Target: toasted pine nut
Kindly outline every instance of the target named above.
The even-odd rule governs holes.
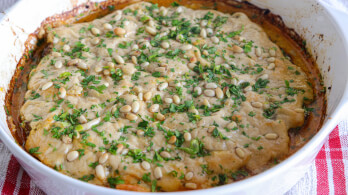
[[[189,172],[185,174],[185,180],[191,180],[192,179],[194,174],[192,173],[194,172]]]
[[[237,155],[241,158],[244,158],[245,156],[245,152],[243,151],[244,150],[238,147],[235,149]]]
[[[68,153],[67,156],[67,160],[71,162],[72,161],[76,160],[79,156],[79,152],[77,151],[72,151]]]
[[[126,116],[127,119],[133,121],[133,120],[137,120],[138,116],[134,114],[130,113],[127,113]]]
[[[101,164],[105,163],[108,159],[109,157],[108,153],[105,153],[101,155],[99,159],[99,163]]]
[[[179,96],[178,95],[174,95],[173,98],[174,103],[176,104],[180,104],[181,101]]]
[[[64,87],[60,87],[59,89],[59,93],[58,97],[62,99],[64,99],[66,96],[66,89]]]
[[[126,113],[131,111],[132,107],[128,105],[125,105],[120,108],[120,112]]]
[[[99,29],[94,27],[94,28],[91,29],[91,31],[93,35],[97,35],[100,34],[100,30]]]
[[[185,183],[185,187],[189,189],[197,189],[197,184],[195,183]]]
[[[224,94],[221,88],[216,88],[215,91],[216,97],[220,99],[222,99],[224,96]]]
[[[160,152],[160,155],[165,158],[170,158],[171,156],[168,152],[164,151]]]
[[[152,113],[158,112],[159,110],[159,104],[154,104],[149,107],[149,111]]]
[[[147,101],[151,100],[152,96],[152,92],[150,91],[145,93],[143,98],[144,98],[145,101]]]
[[[144,170],[149,170],[151,167],[150,163],[146,161],[142,161],[141,166]]]
[[[112,29],[112,25],[108,23],[104,23],[103,26],[104,29],[107,30],[111,30]]]
[[[122,35],[126,34],[126,30],[122,28],[118,27],[114,29],[114,33],[119,36],[124,36]]]
[[[46,90],[52,86],[53,86],[53,82],[49,82],[45,83],[42,87],[43,92],[45,90]]]
[[[204,95],[208,97],[214,97],[215,95],[215,91],[210,89],[206,89],[208,90],[204,90]]]
[[[184,136],[185,141],[191,141],[192,135],[191,137],[191,133],[187,132],[186,133],[185,131]]]
[[[176,136],[174,136],[174,135],[170,137],[168,141],[169,144],[174,144],[175,143],[177,139]]]
[[[156,179],[158,179],[162,178],[163,174],[162,175],[162,171],[160,167],[156,167],[154,170],[154,175]]]
[[[270,140],[274,140],[278,138],[278,135],[274,133],[267,133],[265,136],[265,138]]]
[[[96,175],[98,179],[103,180],[106,178],[104,167],[101,165],[97,165],[96,168]]]
[[[139,110],[140,109],[140,105],[138,101],[136,101],[132,103],[132,111],[133,113],[137,113]]]

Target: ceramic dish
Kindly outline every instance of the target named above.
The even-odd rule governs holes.
[[[169,194],[206,194],[210,193],[221,194],[257,194],[261,192],[265,194],[277,194],[284,193],[302,177],[332,130],[337,123],[342,117],[344,111],[347,107],[347,100],[348,96],[347,81],[348,68],[345,63],[348,59],[348,37],[344,35],[344,22],[345,15],[326,6],[322,3],[314,1],[306,1],[266,0],[253,0],[249,2],[259,7],[270,9],[272,13],[280,15],[288,27],[292,28],[306,40],[307,48],[313,55],[319,67],[324,78],[325,84],[328,88],[327,97],[327,116],[322,127],[314,137],[300,150],[278,165],[262,173],[247,179],[226,185],[209,189],[184,192],[174,192]],[[44,19],[55,14],[70,10],[74,7],[87,1],[53,0],[49,2],[41,0],[36,1],[21,1],[8,11],[0,23],[0,39],[2,44],[0,55],[1,66],[0,71],[0,103],[1,107],[0,114],[0,137],[39,187],[49,194],[139,194],[134,192],[122,191],[92,185],[63,175],[44,165],[23,150],[14,140],[9,130],[6,120],[6,111],[4,107],[4,98],[18,61],[23,53],[25,41],[30,33],[34,32]]]

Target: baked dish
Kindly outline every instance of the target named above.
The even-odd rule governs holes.
[[[213,10],[194,10],[174,3],[169,8],[146,2],[139,2],[89,22],[70,24],[46,29],[38,32],[47,36],[47,46],[45,55],[31,71],[23,105],[20,110],[21,121],[29,126],[30,132],[26,139],[24,148],[43,163],[66,175],[94,184],[125,190],[140,191],[176,191],[200,189],[231,183],[261,172],[273,166],[289,156],[291,142],[289,130],[299,128],[304,125],[308,110],[304,106],[315,100],[314,89],[305,71],[293,63],[278,45],[271,41],[264,29],[250,20],[246,14],[239,12],[228,14]]]

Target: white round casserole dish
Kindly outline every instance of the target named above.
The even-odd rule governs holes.
[[[348,16],[334,10],[323,3],[312,0],[250,0],[251,3],[263,8],[270,9],[273,13],[281,16],[288,27],[293,28],[306,40],[308,49],[314,56],[324,78],[326,87],[331,87],[327,94],[327,116],[321,129],[303,148],[278,165],[260,174],[247,179],[226,185],[209,189],[184,192],[165,193],[169,194],[183,194],[188,195],[213,193],[218,194],[281,194],[288,190],[303,176],[332,130],[343,117],[344,110],[348,108],[348,67],[346,63],[348,59],[348,35],[343,34],[348,32]],[[14,73],[17,63],[24,51],[24,43],[30,33],[34,32],[44,19],[55,14],[70,10],[77,5],[87,2],[87,0],[72,1],[68,0],[52,0],[48,1],[42,0],[34,1],[20,1],[3,17],[0,23],[0,40],[2,44],[0,48],[0,138],[15,156],[37,185],[48,194],[140,194],[135,192],[121,191],[89,184],[66,176],[46,166],[23,150],[15,141],[10,132],[6,120],[6,112],[4,108],[4,99],[11,79]]]

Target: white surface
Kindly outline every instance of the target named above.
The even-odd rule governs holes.
[[[294,1],[282,0],[251,0],[262,6],[266,6],[276,13],[282,15],[288,26],[292,27],[306,38],[309,47],[318,49],[312,53],[318,53],[322,59],[318,61],[319,66],[326,70],[328,65],[332,65],[330,73],[324,71],[326,78],[327,85],[333,84],[333,91],[330,93],[328,114],[332,119],[327,120],[321,131],[303,148],[284,162],[274,168],[256,176],[233,184],[207,190],[191,192],[190,194],[231,194],[232,192],[247,193],[243,190],[248,189],[248,193],[259,194],[261,192],[271,194],[278,194],[286,191],[300,178],[310,165],[325,139],[339,120],[338,112],[347,107],[346,101],[341,101],[342,98],[347,98],[347,93],[342,93],[347,91],[347,76],[348,69],[344,63],[348,61],[347,54],[347,40],[343,38],[343,34],[333,20],[320,6],[310,0],[303,1],[301,0]],[[1,23],[0,34],[5,35],[6,39],[0,37],[0,43],[9,47],[0,47],[0,61],[1,65],[0,74],[0,87],[6,87],[13,72],[16,64],[14,59],[11,54],[18,58],[21,54],[22,49],[20,45],[26,38],[27,33],[32,32],[43,19],[48,16],[70,8],[70,1],[66,0],[49,0],[50,4],[43,0],[30,1],[30,8],[40,7],[40,11],[34,12],[30,12],[26,9],[29,5],[28,1],[20,1],[9,15],[10,22]],[[15,145],[7,134],[1,131],[0,135],[8,147],[18,158],[23,166],[39,185],[46,191],[54,194],[73,193],[96,193],[96,189],[101,193],[115,193],[115,191],[109,189],[93,186],[62,175],[43,165]],[[288,193],[293,194],[308,194],[315,193],[316,184],[313,179],[313,175],[307,173],[305,177]],[[325,42],[320,42],[317,37],[311,35],[321,33],[326,37]],[[18,37],[13,37],[8,27],[13,27],[15,31],[18,30]],[[8,130],[7,126],[2,122],[0,126],[2,130]],[[0,111],[1,121],[4,121],[4,110]],[[16,26],[20,26],[24,28],[25,32],[21,32]],[[119,191],[120,194],[135,194],[130,192]],[[0,94],[0,104],[3,104],[3,94]],[[26,21],[23,17],[30,18],[30,22]],[[337,13],[337,17],[343,17],[343,16]],[[16,40],[15,46],[13,46],[13,40]],[[330,4],[335,1],[329,1]],[[312,2],[315,6],[311,6]],[[302,27],[306,27],[307,31]],[[324,64],[321,60],[325,60]],[[313,173],[313,165],[311,169]]]

